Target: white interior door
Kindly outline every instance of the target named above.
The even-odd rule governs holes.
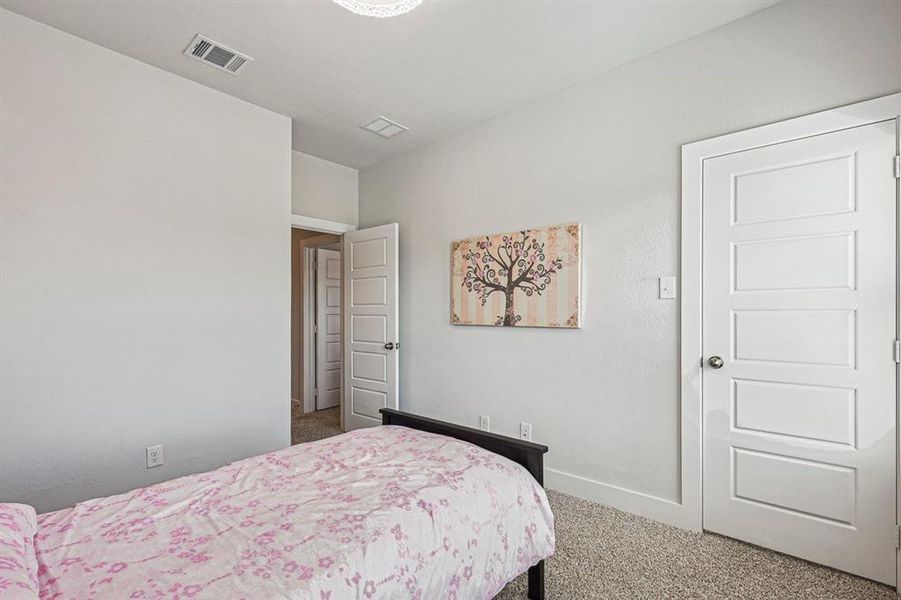
[[[703,167],[703,404],[703,528],[894,585],[896,574],[895,460],[896,452],[896,368],[893,350],[896,333],[896,263],[895,124],[892,120],[707,159]]]
[[[318,248],[316,252],[316,381],[316,411],[340,405],[342,378],[342,363],[341,332],[343,324],[341,291],[342,287],[341,264],[341,252]]]
[[[378,410],[383,407],[398,408],[398,225],[396,223],[344,233],[345,317],[346,342],[345,347],[344,425],[346,431],[382,423]]]

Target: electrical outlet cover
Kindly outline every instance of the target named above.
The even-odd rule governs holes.
[[[484,415],[480,415],[479,428],[484,431],[490,431],[490,420],[488,416]]]
[[[522,422],[521,421],[520,437],[524,440],[531,441],[532,437],[532,426],[530,423]]]
[[[164,464],[163,445],[157,445],[146,448],[146,468],[151,468],[161,466]]]

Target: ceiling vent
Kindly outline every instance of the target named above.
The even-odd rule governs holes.
[[[382,116],[381,115],[367,124],[361,126],[362,128],[385,138],[390,138],[408,129],[408,128]]]
[[[198,34],[185,50],[184,54],[188,56],[232,75],[236,75],[245,69],[254,59],[248,56],[228,48],[210,39]]]

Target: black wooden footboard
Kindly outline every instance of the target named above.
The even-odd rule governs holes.
[[[500,435],[391,409],[383,408],[381,412],[383,425],[396,425],[447,436],[468,442],[505,457],[521,465],[543,486],[543,456],[549,449],[544,445]],[[544,560],[529,568],[528,574],[528,597],[532,600],[544,600]]]

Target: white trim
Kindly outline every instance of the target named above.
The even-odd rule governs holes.
[[[601,482],[570,473],[551,468],[545,468],[545,487],[608,506],[685,529],[692,529],[692,523],[686,519],[687,514],[679,502]]]
[[[312,333],[312,327],[315,321],[315,305],[312,300],[315,296],[315,273],[312,267],[315,247],[305,247],[303,257],[303,283],[302,300],[303,338],[301,342],[304,346],[302,367],[304,387],[303,392],[303,412],[308,413],[315,411],[315,398],[313,394],[315,375],[315,366],[313,362],[315,355],[315,337]]]
[[[897,114],[896,125],[896,170],[895,174],[896,208],[896,313],[896,339],[901,339],[901,179],[898,178],[897,163],[901,154],[901,94],[897,94],[891,97],[896,99],[895,110]],[[901,459],[897,458],[901,455],[901,364],[896,364],[896,487],[896,524],[901,521]],[[901,548],[896,553],[896,591],[901,593]]]
[[[701,395],[702,321],[702,177],[703,161],[716,156],[893,119],[897,122],[901,113],[901,92],[892,95],[688,144],[682,146],[681,300],[681,510],[690,529],[700,530],[702,526],[702,399]],[[898,415],[897,431],[901,431],[901,410],[895,410]],[[901,515],[901,492],[898,492],[898,510]],[[901,471],[897,471],[896,482],[901,481]],[[899,556],[899,572],[901,572],[901,556]]]
[[[319,232],[341,234],[358,229],[356,225],[294,214],[291,214],[291,227],[304,229]]]

